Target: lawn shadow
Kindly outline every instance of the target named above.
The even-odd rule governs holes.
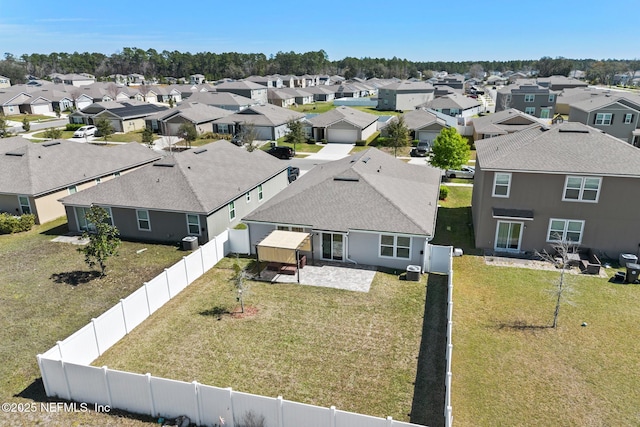
[[[66,222],[62,224],[45,230],[39,233],[42,235],[53,236],[62,236],[68,233],[69,233],[68,224]]]
[[[539,330],[552,329],[552,325],[539,325],[531,324],[525,321],[521,320],[517,320],[510,322],[501,322],[496,325],[498,330],[511,330],[522,331],[533,330],[531,331]]]
[[[217,317],[218,320],[221,320],[222,316],[226,314],[231,314],[231,313],[226,307],[220,306],[214,306],[213,308],[202,311],[198,314],[205,316]]]
[[[83,271],[78,270],[70,272],[55,273],[50,276],[50,279],[57,283],[66,284],[74,286],[87,283],[95,279],[100,277],[100,272],[94,270],[90,271]]]
[[[422,337],[418,358],[416,378],[414,388],[414,393],[410,418],[411,423],[436,427],[444,426],[446,363],[446,353],[447,341],[446,337],[447,325],[447,275],[429,274],[427,281],[427,292],[423,322]]]
[[[435,235],[431,243],[438,245],[449,245],[463,249],[464,253],[469,254],[480,254],[481,252],[475,248],[474,237],[474,233],[472,219],[471,208],[470,206],[452,208],[446,207],[439,207]]]

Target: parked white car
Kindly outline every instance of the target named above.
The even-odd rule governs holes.
[[[90,125],[86,125],[88,126],[83,126],[74,132],[73,137],[80,138],[90,136],[94,136],[97,130],[96,126]]]
[[[445,174],[447,178],[464,178],[473,179],[475,175],[475,168],[470,166],[464,166],[459,170],[454,170],[450,169],[446,170]]]

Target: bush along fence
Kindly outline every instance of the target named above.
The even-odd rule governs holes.
[[[265,425],[279,427],[295,427],[303,425],[309,427],[419,427],[415,424],[348,412],[289,401],[281,397],[273,398],[234,391],[230,388],[222,388],[155,377],[150,374],[143,375],[88,365],[181,291],[215,265],[237,245],[230,241],[230,233],[225,231],[150,281],[82,328],[44,353],[36,356],[47,396],[121,409],[130,412],[168,418],[186,416],[198,425],[219,426]]]

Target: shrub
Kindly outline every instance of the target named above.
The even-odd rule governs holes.
[[[239,223],[233,228],[235,229],[242,230],[247,229],[247,225],[244,223]]]
[[[32,214],[26,214],[19,216],[12,215],[8,213],[0,213],[0,234],[11,234],[19,232],[28,231],[32,228],[35,223],[35,216]]]
[[[75,131],[79,129],[81,127],[85,125],[83,124],[66,124],[65,129],[67,131]]]
[[[445,186],[441,186],[440,188],[439,195],[439,199],[442,200],[446,200],[447,197],[449,193],[449,188],[448,188]]]
[[[355,145],[358,146],[365,146],[367,145],[365,140],[356,140]]]

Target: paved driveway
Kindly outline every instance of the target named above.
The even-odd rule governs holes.
[[[352,144],[329,143],[316,153],[310,155],[305,159],[316,160],[337,160],[348,156],[354,145]]]

